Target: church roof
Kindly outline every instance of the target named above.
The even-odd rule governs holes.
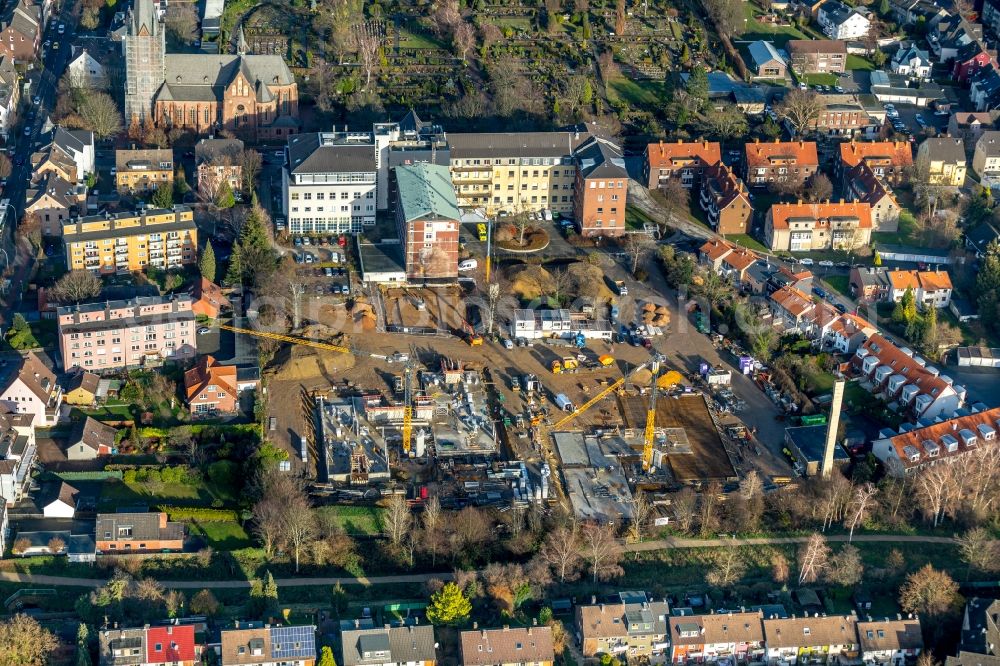
[[[241,72],[255,90],[258,103],[273,100],[269,85],[291,85],[295,82],[293,76],[282,58],[275,55],[257,55],[167,54],[165,58],[165,81],[156,99],[172,101],[211,101],[221,99],[225,88],[236,78],[237,74]]]

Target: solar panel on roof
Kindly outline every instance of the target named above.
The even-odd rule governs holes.
[[[316,657],[315,637],[315,626],[295,626],[293,627],[276,627],[271,629],[272,659]]]

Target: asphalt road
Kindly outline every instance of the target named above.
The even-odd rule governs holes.
[[[11,227],[10,238],[20,220],[25,204],[25,195],[31,176],[30,158],[47,115],[54,106],[58,82],[69,60],[71,48],[77,25],[76,17],[65,11],[50,18],[49,26],[42,39],[60,43],[60,49],[44,51],[40,57],[42,72],[34,88],[21,106],[27,110],[23,115],[24,123],[12,131],[15,141],[12,156],[12,171],[3,192],[3,198],[8,199],[13,209],[5,223]],[[29,248],[24,244],[9,249],[18,256],[7,258],[17,267],[11,278],[10,294],[17,294],[15,302],[8,301],[8,307],[0,311],[0,325],[6,324],[12,310],[19,304],[24,285],[30,274],[34,259]],[[65,24],[65,34],[57,35],[57,26],[61,23]],[[24,126],[31,128],[26,136]],[[40,99],[38,104],[33,103],[36,96]]]

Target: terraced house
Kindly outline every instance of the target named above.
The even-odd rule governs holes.
[[[825,615],[818,617],[767,618],[763,621],[766,644],[766,660],[772,663],[779,661],[787,662],[832,663],[855,660],[859,657],[859,648],[856,628],[857,618],[852,615]]]
[[[67,219],[62,226],[68,270],[88,270],[99,275],[106,275],[142,271],[148,266],[167,269],[195,263],[197,259],[197,230],[191,209],[185,206],[175,206],[171,209],[145,209],[129,213],[108,213]]]
[[[908,169],[913,166],[913,152],[908,142],[900,141],[883,141],[871,142],[852,141],[840,144],[840,160],[838,166],[838,171],[843,178],[854,168],[863,163],[870,167],[876,176],[884,179],[891,185],[898,185],[905,181]]]
[[[706,615],[691,615],[673,616],[669,617],[671,659],[672,663],[683,664],[692,662],[715,661],[725,658],[735,659],[739,663],[750,661],[761,661],[765,651],[765,645],[761,611],[744,612],[740,611]]]
[[[224,666],[273,666],[278,663],[287,666],[314,666],[316,662],[316,625],[284,626],[273,626],[257,622],[237,622],[234,629],[221,631],[220,663]]]
[[[732,234],[745,234],[753,214],[753,206],[742,180],[726,165],[720,163],[707,169],[704,176],[699,198],[699,206],[707,213],[709,222],[715,231],[721,235]]]
[[[837,204],[828,201],[814,203],[774,204],[768,212],[765,222],[765,238],[769,248],[776,251],[803,251],[833,249],[843,249],[852,250],[870,244],[872,230],[871,211],[868,203],[841,201]]]
[[[872,453],[884,463],[888,472],[894,476],[901,477],[927,466],[944,461],[958,463],[962,457],[974,455],[984,448],[997,446],[997,431],[1000,427],[1000,407],[956,417],[874,441]]]
[[[669,606],[665,600],[650,600],[644,592],[627,591],[618,593],[618,603],[598,603],[596,598],[592,596],[590,605],[577,606],[575,620],[576,630],[581,642],[584,657],[594,657],[603,653],[626,657],[630,660],[642,658],[654,658],[668,654],[668,634]]]

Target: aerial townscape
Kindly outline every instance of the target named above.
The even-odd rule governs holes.
[[[0,0],[0,666],[621,666],[707,663],[722,666],[1000,666],[1000,0]]]

